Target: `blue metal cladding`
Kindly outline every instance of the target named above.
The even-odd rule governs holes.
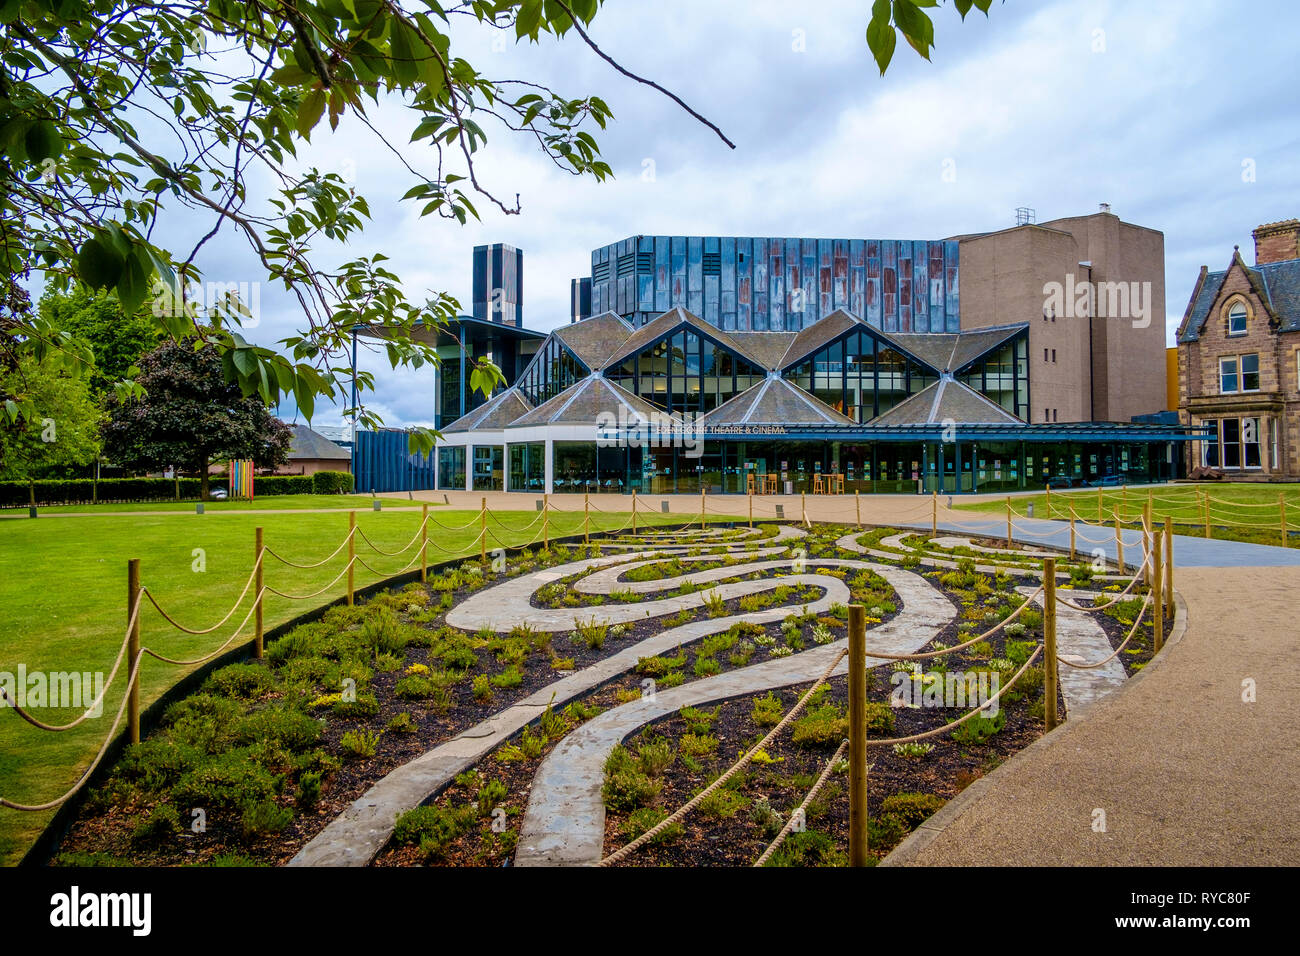
[[[904,332],[954,332],[959,330],[958,241],[736,237],[635,236],[592,251],[591,304],[593,314],[612,310],[639,326],[673,307],[685,308],[719,329],[746,331],[794,331],[809,325],[837,309],[845,309],[881,330]]]
[[[409,453],[408,432],[398,429],[383,429],[375,431],[357,431],[353,456],[353,470],[356,490],[363,493],[426,490],[435,488],[436,459],[434,455],[425,456]]]

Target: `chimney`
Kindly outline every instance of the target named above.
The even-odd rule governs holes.
[[[1300,220],[1294,219],[1261,225],[1252,232],[1255,244],[1255,264],[1260,265],[1300,258]]]
[[[1103,214],[1109,214],[1111,211],[1111,206],[1108,202],[1099,203],[1099,212]]]

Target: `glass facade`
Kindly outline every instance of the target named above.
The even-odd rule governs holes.
[[[531,491],[540,493],[545,491],[545,443],[537,443],[516,443],[508,446],[509,459],[508,491]]]
[[[438,448],[437,459],[437,474],[438,488],[448,490],[465,490],[465,448],[461,446],[443,446]]]
[[[473,491],[497,491],[504,490],[504,473],[503,469],[504,451],[503,446],[473,446]]]
[[[553,335],[539,351],[531,363],[519,377],[517,385],[528,397],[535,407],[558,394],[587,376],[590,371]]]
[[[939,380],[934,371],[914,360],[867,330],[855,330],[845,334],[817,352],[786,369],[782,377],[809,392],[824,403],[860,423],[867,422]]]
[[[681,330],[605,371],[607,378],[670,413],[704,414],[765,378],[764,371],[706,336],[687,330]]]
[[[1028,334],[1027,329],[994,351],[961,370],[955,377],[964,384],[1000,405],[1003,409],[1028,422],[1030,413],[1028,362]]]

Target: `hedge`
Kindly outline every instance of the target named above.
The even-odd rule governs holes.
[[[98,502],[141,502],[176,500],[177,484],[174,479],[162,478],[99,479],[97,498],[93,479],[43,479],[35,482],[36,500],[42,506]],[[296,476],[256,476],[254,480],[255,496],[348,492],[352,491],[352,475],[342,472],[320,472],[314,475]],[[29,502],[29,484],[21,481],[0,481],[0,507],[26,507]],[[195,500],[199,497],[200,483],[198,478],[180,478],[179,495],[182,500]],[[210,487],[228,487],[225,479],[214,476],[210,481]]]
[[[349,472],[335,471],[319,471],[312,476],[314,484],[314,493],[319,494],[352,493],[354,486],[354,478]]]

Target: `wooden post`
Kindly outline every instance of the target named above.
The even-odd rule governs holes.
[[[1151,504],[1149,500],[1144,508],[1143,517],[1143,538],[1147,553],[1151,554],[1152,540],[1155,534]],[[1148,587],[1152,587],[1152,576],[1160,574],[1160,569],[1152,563],[1148,563],[1145,580]]]
[[[1045,500],[1045,517],[1049,519],[1052,517],[1052,507],[1050,493],[1050,484],[1045,487],[1046,502]]]
[[[749,528],[753,529],[753,492],[751,491],[748,495],[748,520]]]
[[[700,530],[705,531],[707,510],[706,499],[706,493],[702,488],[701,495],[701,515]]]
[[[486,555],[487,512],[486,505],[486,496],[481,498],[480,528],[480,554],[481,562],[485,564],[487,560]]]
[[[1162,550],[1160,537],[1156,536],[1153,544],[1152,563],[1155,569],[1150,590],[1153,607],[1153,624],[1154,646],[1155,652],[1159,652],[1163,643],[1163,628],[1164,606],[1161,592],[1162,584],[1162,571],[1161,564]]]
[[[348,555],[346,598],[348,606],[354,606],[354,580],[355,550],[356,513],[353,509],[349,514]]]
[[[1073,505],[1070,505],[1070,561],[1076,560],[1076,518]]]
[[[1204,538],[1211,538],[1210,505],[1208,491],[1204,493]]]
[[[866,643],[865,608],[862,604],[850,604],[848,627],[849,652],[848,657],[849,783],[849,814],[850,832],[849,841],[850,867],[866,867],[868,844],[867,769],[866,740],[867,736]]]
[[[632,535],[636,537],[637,531],[637,491],[634,487],[632,490],[632,512],[631,527]],[[751,502],[751,528],[752,526],[752,500]]]
[[[1007,549],[1011,549],[1012,539],[1012,509],[1011,498],[1008,494],[1006,497],[1006,521],[1007,525],[1006,544]]]
[[[932,492],[932,524],[931,535],[933,539],[937,534],[937,490]]]
[[[1058,725],[1057,685],[1058,681],[1056,639],[1057,607],[1056,572],[1055,558],[1049,557],[1043,559],[1044,610],[1043,617],[1044,649],[1044,712],[1045,730],[1050,731]]]
[[[589,517],[590,513],[589,504],[589,492],[584,491],[584,544],[589,544]]]
[[[1103,491],[1101,484],[1098,487],[1098,523],[1100,524],[1104,522],[1104,514]]]
[[[1167,616],[1172,623],[1174,617],[1175,609],[1173,581],[1174,559],[1172,521],[1172,517],[1167,515],[1164,521],[1163,533],[1164,537],[1164,555],[1165,569],[1163,593],[1165,597]]]
[[[856,523],[859,531],[862,527],[860,507],[860,494],[858,489],[855,489],[855,501]]]
[[[801,493],[801,501],[802,521],[806,526],[808,523],[806,508],[806,490]]]
[[[139,613],[135,613],[135,620],[132,624],[130,619],[140,601],[140,559],[130,559],[128,563],[128,598],[127,611],[130,627],[128,639],[128,667],[136,672],[129,673],[128,696],[128,726],[130,743],[137,745],[140,741],[139,685],[140,677],[136,662],[140,652],[140,632]]]
[[[427,544],[428,534],[427,530],[428,518],[428,503],[423,503],[422,508],[421,543],[420,579],[422,583],[427,582]]]
[[[1280,520],[1281,546],[1284,548],[1288,547],[1288,534],[1286,516],[1286,507],[1284,493],[1279,493],[1279,510]]]
[[[255,573],[254,580],[255,602],[255,634],[254,657],[262,660],[264,653],[263,587],[264,532],[262,527],[256,527],[255,532]]]
[[[549,495],[544,493],[543,504],[543,525],[542,529],[544,545],[544,549],[549,551]],[[633,527],[635,532],[635,507]]]
[[[1113,512],[1116,550],[1116,565],[1118,573],[1123,574],[1125,569],[1124,555],[1123,550],[1124,548],[1122,534],[1122,528],[1118,510]]]

